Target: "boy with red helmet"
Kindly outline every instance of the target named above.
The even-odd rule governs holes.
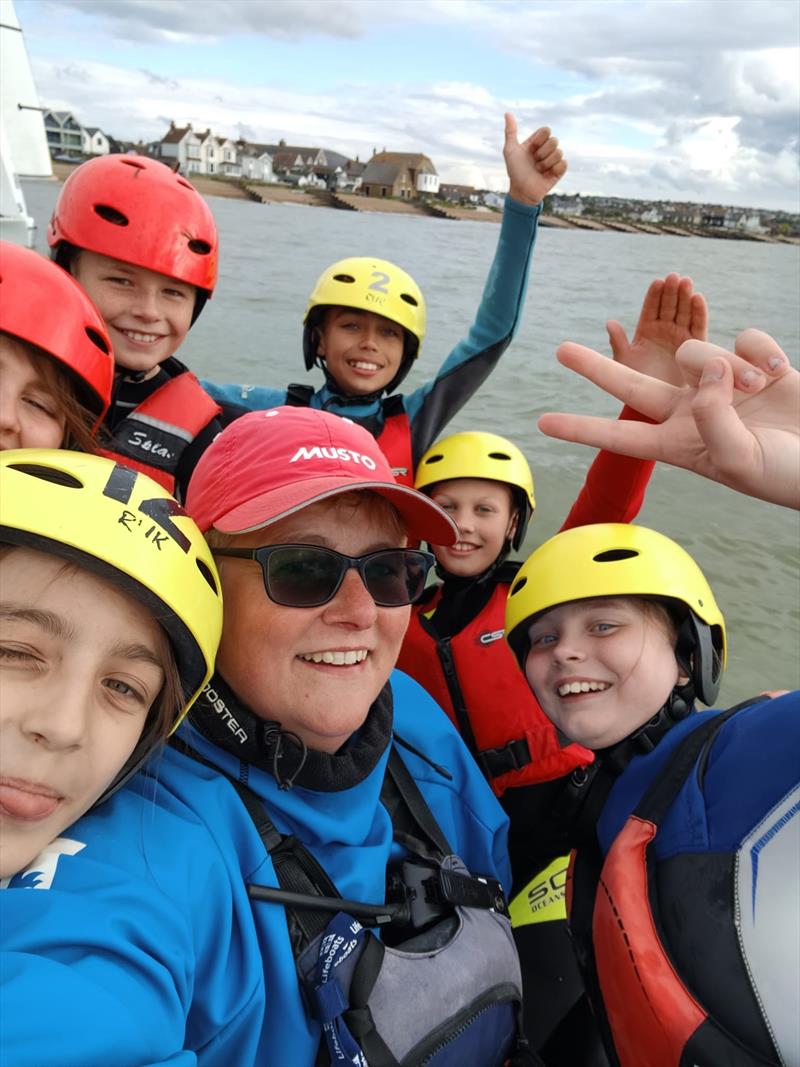
[[[173,357],[215,286],[219,242],[212,212],[191,184],[159,162],[138,156],[112,156],[90,160],[70,175],[59,196],[47,233],[54,259],[69,270],[96,303],[108,326],[118,370],[115,394],[105,424],[110,436],[109,453],[156,479],[169,490],[182,495],[197,460],[222,427],[217,419],[220,409],[187,368]]]

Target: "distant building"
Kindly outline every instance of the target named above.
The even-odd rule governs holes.
[[[287,175],[293,173],[299,175],[316,167],[327,167],[330,163],[326,151],[319,147],[288,146],[282,139],[277,145],[271,144],[263,146],[271,154],[273,165],[273,170],[276,175]]]
[[[725,212],[721,209],[704,210],[701,219],[702,226],[709,228],[723,228],[725,225]]]
[[[726,229],[733,229],[758,234],[766,232],[766,228],[763,226],[760,213],[747,209],[743,209],[729,208],[725,213],[725,220],[724,225]]]
[[[272,157],[263,146],[250,144],[241,140],[236,143],[241,169],[241,177],[250,180],[264,182],[272,182],[274,177]]]
[[[504,210],[505,204],[505,194],[500,194],[494,191],[483,191],[481,194],[481,202],[487,207],[499,210]]]
[[[579,193],[575,196],[553,195],[548,198],[551,214],[561,216],[571,216],[578,217],[583,214],[585,205]]]
[[[71,112],[49,110],[45,110],[43,114],[47,142],[51,155],[67,154],[72,155],[80,155],[83,151],[83,128]]]
[[[205,173],[201,137],[194,132],[190,123],[185,127],[176,127],[172,121],[167,134],[162,138],[159,148],[159,158],[171,165],[177,164],[177,169],[185,174],[196,173]]]
[[[439,190],[439,176],[431,160],[421,153],[384,152],[374,154],[367,164],[362,176],[361,190],[364,195],[375,197],[394,197],[402,199],[412,199],[426,195],[435,196]]]
[[[473,186],[449,183],[440,183],[438,194],[439,199],[450,203],[466,205],[469,204],[476,204],[480,202],[480,198],[478,193]]]
[[[82,152],[86,155],[105,155],[110,153],[110,141],[100,128],[87,127],[82,129]]]

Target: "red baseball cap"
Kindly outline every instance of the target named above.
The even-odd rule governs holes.
[[[457,540],[458,528],[448,515],[425,494],[395,482],[390,467],[375,438],[368,431],[349,420],[317,409],[285,406],[249,413],[230,424],[203,454],[190,480],[185,507],[203,532],[211,528],[228,533],[244,533],[263,528],[311,504],[354,490],[371,490],[386,498],[395,506],[405,522],[409,539],[450,546]]]

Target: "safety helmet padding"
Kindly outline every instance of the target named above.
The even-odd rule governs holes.
[[[6,242],[0,242],[0,330],[45,352],[69,371],[77,387],[79,399],[96,418],[93,429],[99,425],[109,406],[114,374],[114,363],[112,347],[103,319],[85,292],[65,270],[35,252]]]
[[[218,236],[213,216],[207,204],[191,184],[160,161],[137,155],[113,155],[90,160],[78,167],[67,179],[59,195],[47,232],[48,245],[57,252],[64,243],[156,272],[196,287],[204,297],[210,297],[216,282],[218,258]]]
[[[596,524],[575,528],[559,533],[539,547],[523,565],[511,587],[506,606],[506,638],[522,670],[529,651],[529,628],[533,620],[543,612],[568,602],[605,597],[644,597],[680,606],[683,614],[688,610],[693,647],[690,651],[692,682],[696,695],[708,705],[715,699],[726,658],[726,636],[724,619],[706,579],[697,564],[680,545],[656,531],[628,524]]]
[[[401,367],[394,379],[385,389],[390,391],[397,386],[408,371],[414,359],[418,358],[426,327],[426,312],[424,298],[418,285],[408,273],[389,261],[367,257],[351,257],[333,263],[321,274],[310,296],[304,319],[303,349],[306,369],[311,370],[318,360],[316,329],[320,323],[322,313],[329,307],[346,307],[378,314],[400,325],[404,331],[404,352]]]
[[[428,493],[435,484],[456,479],[473,478],[495,481],[508,485],[512,490],[519,513],[516,531],[512,539],[512,547],[517,550],[522,544],[535,507],[534,483],[530,467],[523,453],[515,444],[501,436],[486,432],[468,431],[449,436],[431,446],[421,459],[416,469],[415,488]]]
[[[150,609],[167,634],[174,653],[184,693],[184,704],[171,727],[175,729],[210,677],[222,629],[222,603],[219,580],[211,552],[192,519],[168,493],[152,479],[103,457],[51,449],[20,449],[0,453],[0,543],[24,546],[59,556],[107,579]]]

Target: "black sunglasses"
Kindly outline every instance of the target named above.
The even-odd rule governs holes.
[[[423,593],[428,573],[435,562],[434,556],[430,553],[414,549],[382,549],[355,558],[321,546],[291,544],[260,547],[255,549],[213,549],[214,556],[253,559],[261,565],[266,593],[273,602],[287,607],[314,607],[323,605],[334,598],[350,568],[355,568],[376,604],[382,607],[398,607],[415,603]]]

